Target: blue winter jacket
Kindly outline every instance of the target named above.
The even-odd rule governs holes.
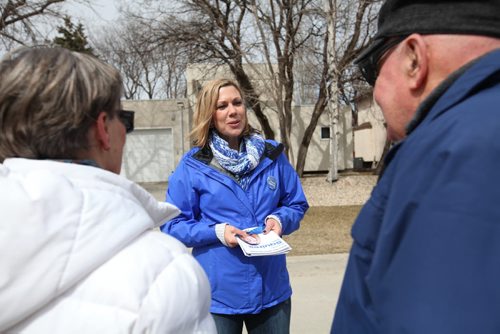
[[[181,214],[163,226],[162,231],[177,238],[189,247],[193,247],[193,254],[205,270],[210,280],[212,291],[211,313],[238,314],[258,313],[288,299],[292,292],[287,271],[285,255],[256,257],[245,257],[240,247],[232,248],[224,246],[217,237],[215,231],[215,224],[228,223],[240,229],[264,225],[264,220],[269,214],[277,215],[281,220],[283,234],[289,234],[298,229],[301,221],[308,207],[298,176],[282,152],[283,147],[272,141],[267,141],[264,155],[259,164],[252,172],[248,190],[244,191],[232,177],[220,171],[211,164],[213,157],[210,148],[194,148],[185,155],[169,179],[167,197],[167,201],[175,205],[181,210]]]
[[[386,170],[359,215],[352,229],[353,244],[332,328],[334,334],[352,333],[423,333],[427,334],[500,333],[500,79],[500,49],[471,64],[448,86],[429,108],[413,131],[389,153]]]

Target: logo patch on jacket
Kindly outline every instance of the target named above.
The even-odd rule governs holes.
[[[277,185],[277,181],[273,176],[270,176],[267,178],[267,182],[269,189],[274,190],[276,189]]]

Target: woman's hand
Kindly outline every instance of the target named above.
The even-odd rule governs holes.
[[[275,219],[273,218],[268,218],[265,223],[266,227],[265,228],[264,234],[266,234],[270,232],[270,231],[274,231],[278,236],[281,236],[282,230],[280,223]]]
[[[228,246],[232,248],[233,248],[239,245],[236,239],[236,235],[238,235],[244,238],[248,236],[247,232],[246,232],[235,227],[231,225],[227,224],[225,227],[224,234],[224,238]]]

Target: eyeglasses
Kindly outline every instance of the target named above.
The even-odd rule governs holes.
[[[397,45],[404,40],[408,36],[400,36],[388,39],[387,41],[376,48],[369,54],[362,59],[357,62],[357,64],[364,78],[369,85],[374,86],[377,78],[379,74],[381,58],[391,49]]]
[[[125,127],[126,131],[126,133],[131,133],[134,129],[134,116],[135,112],[134,111],[126,110],[118,110],[118,117]]]

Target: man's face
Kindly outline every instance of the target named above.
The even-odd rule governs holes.
[[[401,44],[392,49],[381,59],[379,73],[374,88],[374,97],[376,102],[382,110],[387,126],[387,136],[390,141],[398,141],[402,139],[406,136],[406,126],[411,119],[414,109],[412,106],[413,99],[407,86],[405,80],[405,62],[404,55],[401,51]]]

